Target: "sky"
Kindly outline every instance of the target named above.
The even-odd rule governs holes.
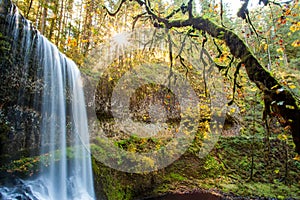
[[[236,14],[241,6],[242,4],[240,0],[223,0],[223,4],[226,5],[227,3],[229,7],[230,5],[230,7],[232,14]],[[260,6],[264,6],[262,5],[263,4],[259,5],[259,0],[250,0],[248,5],[248,9],[250,10],[254,8]],[[286,2],[286,0],[276,0],[277,4],[278,3]],[[219,1],[214,1],[217,2]]]
[[[232,11],[231,10],[231,14],[234,14],[235,15],[238,11],[242,4],[243,3],[239,0],[223,0],[224,7],[226,5],[228,5]],[[248,5],[249,11],[252,8],[254,8],[260,5],[257,3],[260,1],[258,0],[250,0]]]
[[[223,6],[227,8],[226,10],[229,12],[230,15],[235,16],[242,4],[243,3],[239,0],[223,0]],[[250,0],[248,5],[248,9],[251,10],[251,9],[256,7],[259,6],[259,0]],[[201,5],[200,0],[195,0],[196,4],[196,10],[200,12],[201,8]],[[217,0],[214,2],[217,4],[219,4],[221,2]],[[173,0],[164,0],[167,2]],[[228,11],[229,9],[231,11]]]

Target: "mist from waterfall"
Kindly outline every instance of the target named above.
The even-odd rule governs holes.
[[[62,54],[56,47],[37,31],[33,30],[30,22],[20,16],[18,9],[13,4],[6,18],[8,23],[7,34],[10,34],[13,40],[12,45],[12,52],[16,58],[24,56],[21,83],[18,96],[18,106],[22,106],[25,93],[26,83],[29,74],[28,69],[30,62],[35,62],[38,67],[35,75],[37,84],[42,84],[42,91],[36,93],[33,103],[36,109],[40,111],[41,121],[39,122],[41,138],[40,156],[46,158],[40,165],[39,174],[35,179],[22,181],[25,186],[24,196],[28,195],[30,199],[64,200],[69,199],[95,199],[92,172],[91,159],[89,151],[89,136],[84,96],[80,73],[75,63]],[[20,192],[20,187],[17,191],[16,188],[0,187],[0,197],[7,199],[17,198]],[[21,51],[22,55],[18,55]]]

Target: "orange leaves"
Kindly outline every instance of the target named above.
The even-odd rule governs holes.
[[[71,46],[76,47],[77,46],[77,42],[75,38],[69,37],[68,36],[67,45],[73,47]]]
[[[290,9],[286,9],[288,10],[285,10],[284,14],[287,16],[292,14],[290,13],[292,13]]]
[[[300,163],[300,155],[297,154],[293,159],[294,160],[299,161]]]
[[[285,16],[282,16],[276,21],[280,24],[286,24],[287,20]]]
[[[223,52],[219,59],[220,62],[224,62],[227,58],[229,56],[229,52]]]
[[[215,58],[214,61],[218,63],[225,64],[229,63],[230,61],[230,52],[228,51],[224,51],[219,58]]]

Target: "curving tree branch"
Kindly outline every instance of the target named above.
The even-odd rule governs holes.
[[[127,0],[121,0],[116,10],[111,12],[106,6],[103,6],[103,7],[110,16],[114,16],[120,11],[122,6],[126,1]]]
[[[183,20],[171,20],[157,16],[146,4],[146,9],[149,15],[159,23],[163,24],[164,27],[169,29],[173,28],[190,27],[204,32],[217,39],[224,40],[229,48],[232,55],[236,58],[241,60],[241,66],[245,68],[248,76],[251,81],[255,83],[260,90],[263,91],[265,99],[270,99],[266,102],[265,106],[269,111],[268,115],[276,115],[285,120],[279,120],[284,127],[289,127],[296,147],[296,152],[300,155],[300,109],[295,98],[292,93],[279,83],[261,64],[241,38],[240,38],[232,31],[213,22],[209,19],[201,17],[195,17],[191,16],[187,19]],[[247,11],[248,0],[246,0],[244,4],[244,15]]]
[[[152,22],[155,27],[163,27],[169,29],[174,28],[191,27],[196,30],[204,32],[214,38],[225,41],[233,57],[240,60],[240,65],[239,69],[244,66],[250,80],[255,83],[260,90],[264,93],[265,105],[265,111],[269,111],[265,114],[272,116],[276,116],[280,118],[280,123],[285,127],[289,127],[296,147],[296,152],[300,155],[300,109],[297,104],[297,100],[289,90],[288,90],[275,79],[261,64],[241,38],[232,31],[211,21],[210,19],[202,17],[195,17],[192,13],[192,8],[189,7],[192,5],[192,0],[188,0],[188,19],[180,20],[171,20],[170,17],[162,17],[155,13],[151,7],[149,0],[144,1],[140,0],[133,0],[141,6],[144,6],[146,11],[151,18]],[[244,0],[244,4],[239,11],[238,15],[245,20],[248,13],[247,7],[249,0]],[[266,4],[266,1],[262,2]]]

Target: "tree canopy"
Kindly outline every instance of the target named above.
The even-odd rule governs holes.
[[[140,0],[134,0],[139,5],[146,16],[155,27],[170,29],[188,28],[186,34],[190,37],[201,37],[203,38],[199,45],[205,46],[207,39],[207,35],[218,40],[224,41],[228,47],[231,55],[229,57],[239,60],[235,65],[235,73],[234,77],[233,94],[237,86],[236,78],[241,68],[245,68],[249,78],[263,93],[264,106],[263,117],[264,121],[268,117],[277,117],[282,125],[292,133],[293,139],[296,146],[296,152],[300,153],[300,119],[299,100],[291,91],[278,81],[274,77],[263,65],[259,58],[254,54],[252,49],[232,29],[225,27],[222,20],[223,16],[222,1],[220,10],[216,11],[220,16],[221,21],[215,19],[207,14],[195,14],[194,0],[190,0],[187,2],[170,11],[162,11],[157,8],[155,3],[148,0],[144,1]],[[298,9],[298,2],[290,1],[282,3],[278,3],[269,1],[259,1],[266,6],[273,4],[280,7],[283,13],[277,20],[279,23],[284,24],[293,11]],[[248,9],[249,0],[245,0],[236,15],[244,20],[250,25],[251,33],[256,35],[258,40],[264,39],[264,33],[257,30],[253,24]],[[120,11],[126,0],[121,0],[114,12],[106,9],[110,16],[114,16]],[[210,2],[209,9],[216,8],[218,4]],[[215,64],[220,69],[225,69],[229,67],[225,65]],[[295,21],[290,28],[293,31],[299,22]],[[294,40],[292,45],[298,47],[299,40]],[[218,47],[220,54],[224,53]],[[232,100],[229,104],[233,103],[234,99],[234,95]],[[195,33],[196,30],[200,32]]]
[[[235,16],[230,15],[229,9],[222,0],[218,1],[203,0],[173,1],[128,0],[112,1],[94,0],[90,1],[56,0],[49,1],[41,0],[20,0],[16,2],[25,16],[34,21],[41,33],[45,35],[70,57],[74,59],[79,65],[83,64],[90,51],[99,45],[107,38],[118,32],[127,31],[141,27],[153,26],[171,31],[176,30],[195,41],[201,47],[208,49],[209,55],[220,72],[232,80],[232,91],[231,100],[227,103],[232,104],[236,102],[242,89],[241,80],[245,71],[250,81],[254,83],[261,92],[264,105],[262,120],[266,122],[266,128],[270,118],[276,118],[286,130],[292,134],[296,148],[296,152],[300,153],[300,139],[299,76],[299,32],[300,28],[299,15],[299,0],[277,1],[260,0],[258,5],[253,8],[250,0],[241,0],[241,6]],[[296,73],[293,78],[289,79],[292,73]]]

